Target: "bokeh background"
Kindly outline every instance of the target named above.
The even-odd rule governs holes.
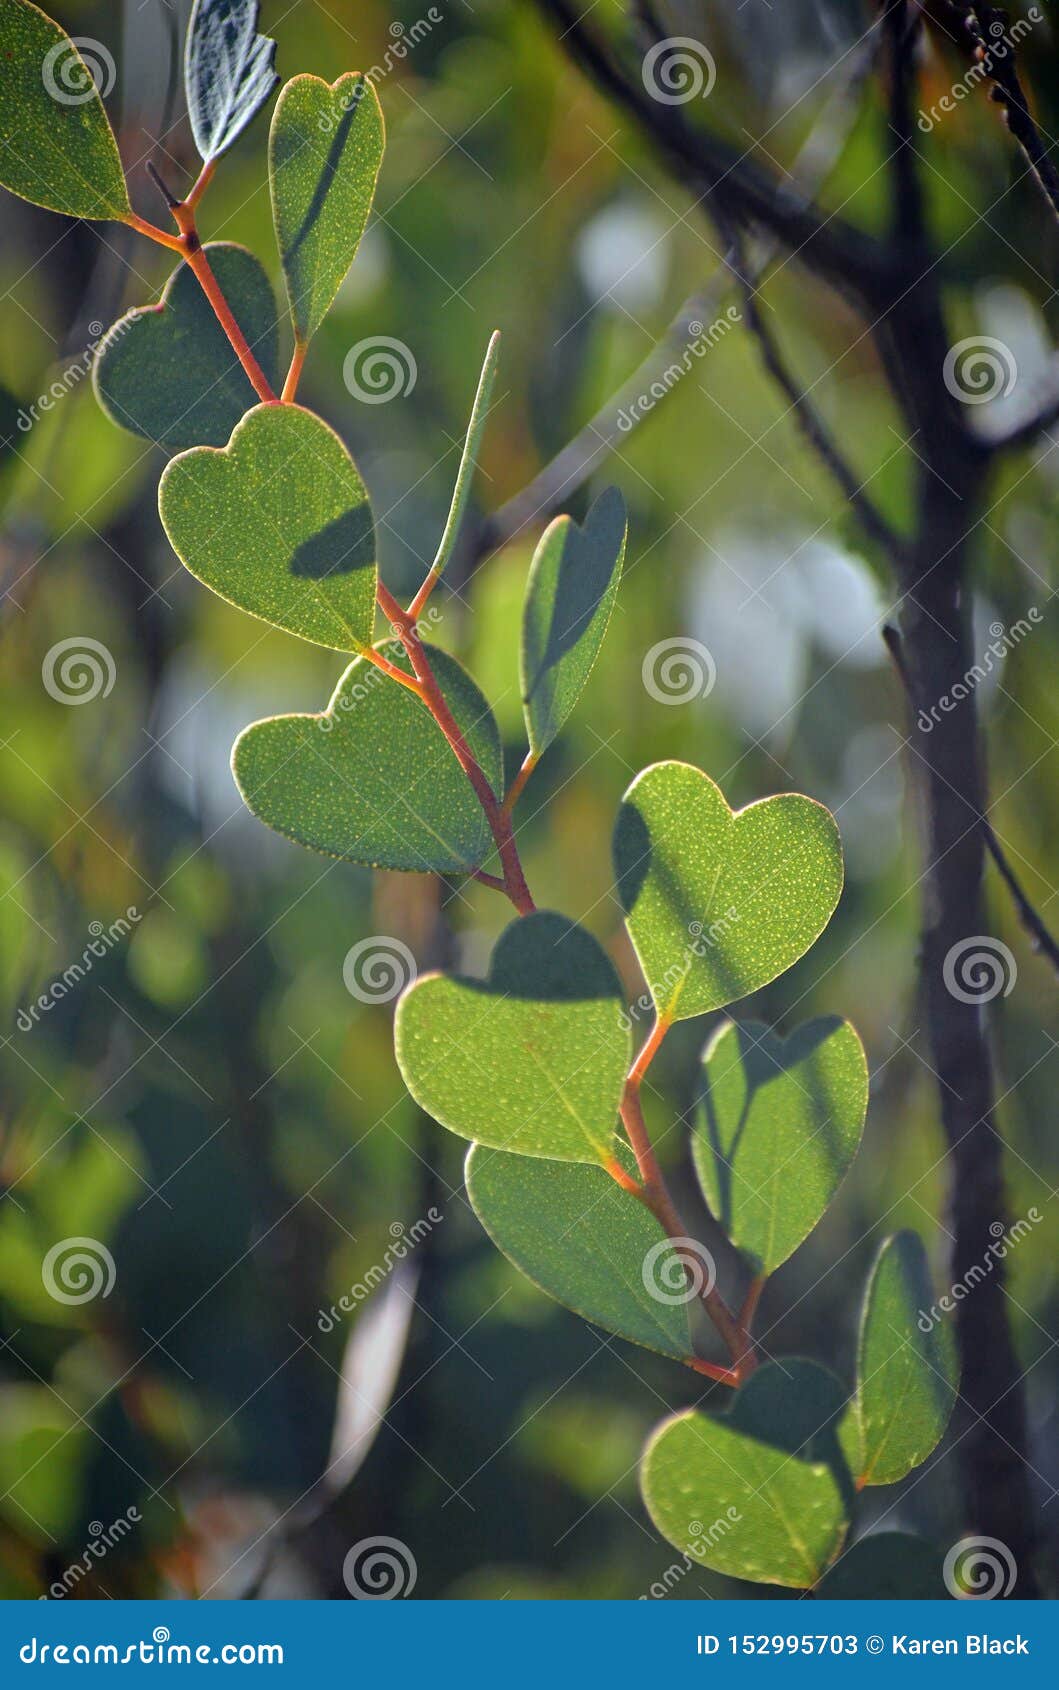
[[[391,1057],[391,1005],[359,1002],[343,981],[345,955],[365,935],[399,938],[420,962],[482,966],[507,908],[488,888],[376,875],[314,857],[270,835],[240,808],[227,763],[235,732],[261,714],[323,705],[342,660],[242,617],[183,574],[156,519],[161,454],[107,422],[82,378],[28,430],[17,419],[122,309],[156,298],[172,264],[128,230],[71,223],[0,195],[2,615],[0,978],[5,1000],[0,1142],[0,1593],[38,1595],[123,1516],[136,1521],[75,1589],[83,1595],[344,1595],[343,1556],[362,1537],[393,1536],[415,1555],[418,1597],[636,1597],[678,1560],[647,1520],[635,1483],[639,1448],[664,1411],[710,1397],[684,1370],[593,1330],[534,1290],[490,1247],[462,1196],[462,1146],[413,1108]],[[891,590],[737,325],[724,330],[635,429],[619,430],[567,508],[616,481],[631,509],[628,569],[604,652],[574,719],[537,774],[519,814],[534,896],[585,921],[640,990],[612,891],[608,838],[620,794],[639,767],[668,756],[708,769],[733,804],[796,788],[832,806],[846,842],[848,885],[832,927],[799,967],[742,1008],[787,1030],[813,1012],[849,1014],[864,1036],[874,1080],[864,1148],[830,1215],[768,1288],[760,1321],[770,1351],[814,1355],[850,1375],[859,1292],[879,1239],[900,1224],[920,1229],[946,1286],[944,1153],[916,1004],[917,822],[906,784],[903,701],[879,637]],[[265,0],[282,75],[391,66],[378,82],[389,138],[373,225],[308,362],[302,395],[343,433],[372,491],[388,583],[408,595],[434,551],[488,332],[503,330],[502,360],[469,534],[433,637],[468,661],[492,700],[515,768],[522,753],[517,661],[519,599],[539,522],[492,557],[476,557],[476,525],[521,491],[635,371],[692,295],[726,304],[718,239],[644,145],[571,67],[527,0],[442,0],[401,57],[392,50],[426,13],[418,0]],[[881,96],[855,57],[869,8],[838,0],[689,4],[666,11],[671,28],[709,41],[718,69],[707,120],[776,170],[793,169],[808,136],[822,142],[824,202],[877,229],[884,215]],[[1051,585],[1059,463],[1046,447],[1013,463],[976,549],[978,647],[1037,607],[1041,616],[979,690],[996,826],[1030,894],[1055,925],[1059,641]],[[1027,181],[1011,191],[1013,150],[982,92],[922,137],[955,334],[988,334],[1008,346],[1022,375],[989,420],[1011,420],[1055,374],[1057,236]],[[1029,1390],[1036,1488],[1055,1495],[1055,1004],[1053,975],[1029,946],[995,877],[988,887],[989,929],[1013,955],[1010,990],[991,1005],[1013,1215],[1043,1214],[1008,1260],[1012,1318]],[[775,332],[881,504],[900,526],[915,457],[857,319],[794,264],[780,261],[762,296]],[[106,44],[118,73],[107,102],[142,214],[163,219],[142,165],[149,155],[179,189],[194,167],[171,64],[171,23],[187,6],[61,3],[52,8],[71,33]],[[261,117],[221,167],[200,219],[204,237],[245,241],[276,274]],[[664,1156],[697,1215],[683,1147],[708,1017],[675,1030],[653,1072],[647,1108]],[[962,1525],[955,1464],[944,1456],[898,1491],[873,1492],[861,1512],[950,1544]],[[117,1268],[111,1294],[71,1306],[47,1294],[41,1264],[54,1240],[82,1236],[104,1242]],[[74,636],[102,642],[114,661],[113,688],[76,708],[49,695],[41,671],[51,647]],[[358,401],[342,378],[351,347],[394,336],[415,355],[415,387],[381,405]],[[676,636],[706,646],[717,674],[709,693],[678,704],[644,683],[644,655]],[[1059,130],[1059,54],[1047,25],[1033,30],[1023,54],[1046,133]],[[120,916],[128,926],[77,986],[25,1030],[17,1015]],[[668,1600],[754,1592],[695,1569],[671,1583]],[[395,1266],[394,1240],[433,1209],[442,1217]],[[369,1274],[375,1292],[329,1323],[326,1311]],[[959,68],[935,56],[924,86],[940,96]],[[595,21],[619,27],[622,7],[604,0]]]

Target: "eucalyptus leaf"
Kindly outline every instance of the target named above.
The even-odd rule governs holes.
[[[617,820],[613,847],[618,890],[632,940],[659,1013],[666,1020],[685,1019],[729,1004],[764,986],[799,959],[822,932],[837,905],[843,881],[841,846],[835,820],[824,806],[800,794],[780,794],[732,812],[716,784],[698,769],[681,762],[660,762],[641,772],[627,790]]]
[[[269,97],[279,79],[274,67],[276,43],[256,31],[260,8],[258,0],[195,0],[188,27],[185,55],[185,90],[195,146],[205,163],[218,158],[244,130]]]
[[[494,331],[488,344],[469,421],[446,524],[429,574],[436,577],[443,572],[452,554],[469,497],[480,444],[486,421],[498,363],[500,340],[499,331]]]
[[[868,1071],[863,1049],[853,1026],[836,1018],[823,1018],[804,1024],[784,1042],[760,1023],[722,1024],[704,1051],[702,1085],[693,1146],[694,1163],[709,1207],[733,1243],[751,1257],[756,1273],[769,1275],[801,1244],[826,1210],[855,1155],[861,1136],[868,1100]]]
[[[515,1155],[475,1145],[467,1155],[466,1187],[477,1216],[497,1247],[539,1288],[586,1319],[630,1341],[683,1361],[691,1355],[686,1294],[679,1290],[662,1295],[651,1265],[666,1248],[666,1234],[645,1205],[600,1168]],[[627,1174],[635,1171],[633,1157],[620,1146],[618,1156]]]
[[[116,423],[173,451],[194,445],[224,446],[243,415],[258,404],[257,395],[191,269],[183,263],[174,271],[157,305],[133,308],[113,325],[98,346],[93,366],[93,381],[100,404]],[[212,242],[204,251],[240,327],[273,388],[279,384],[279,340],[275,298],[268,277],[256,257],[240,245]]]
[[[299,75],[285,84],[273,113],[269,144],[270,180],[274,221],[296,335],[301,344],[308,341],[322,322],[355,256],[369,216],[384,148],[383,116],[373,84],[362,73],[347,73],[331,85],[312,75]]]
[[[370,645],[375,615],[376,573],[374,527],[367,493],[348,451],[333,430],[316,415],[295,405],[262,404],[249,411],[236,427],[226,448],[199,447],[182,453],[167,466],[159,486],[160,515],[173,549],[191,573],[223,598],[254,615],[314,643],[345,651],[362,650]]]
[[[647,1445],[641,1468],[641,1485],[648,1511],[661,1533],[677,1548],[716,1572],[754,1582],[801,1588],[814,1586],[839,1550],[848,1525],[851,1490],[835,1429],[844,1405],[844,1391],[833,1375],[809,1360],[787,1360],[761,1365],[738,1392],[728,1414],[719,1419],[694,1411],[677,1414],[658,1428]]]
[[[446,874],[470,871],[482,861],[492,845],[489,827],[471,784],[429,711],[412,692],[361,657],[345,671],[324,714],[278,716],[252,724],[237,738],[232,755],[233,774],[245,803],[258,818],[283,836],[324,854],[375,867]],[[489,707],[476,685],[453,657],[428,646],[427,652],[438,683],[470,748],[495,790],[500,786],[502,763],[499,734]],[[380,644],[382,654],[408,674],[408,661],[398,641]]]
[[[630,1037],[618,978],[606,953],[586,930],[553,912],[538,912],[510,923],[496,944],[487,980],[437,974],[422,976],[399,1000],[395,1036],[397,1059],[411,1096],[441,1124],[460,1136],[518,1154],[579,1163],[601,1163],[613,1157],[617,1118],[630,1054]]]
[[[925,1250],[916,1232],[903,1231],[885,1240],[873,1264],[862,1309],[858,1346],[857,1389],[843,1428],[843,1441],[859,1487],[895,1483],[925,1460],[942,1438],[956,1399],[959,1374],[953,1335],[945,1321],[930,1314],[934,1298]]]
[[[29,0],[2,0],[0,18],[0,184],[33,203],[73,217],[123,220],[131,210],[117,144],[100,96],[100,83],[108,92],[116,74],[113,61],[101,44],[84,40],[85,58],[63,29]]]
[[[583,526],[564,514],[554,520],[542,536],[531,564],[524,607],[521,654],[521,680],[524,709],[531,751],[538,756],[554,741],[585,686],[608,627],[620,579],[627,534],[625,502],[617,488],[609,488],[591,506]]]

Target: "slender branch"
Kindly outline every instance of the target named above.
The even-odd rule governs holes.
[[[525,786],[536,767],[539,760],[539,755],[531,750],[526,755],[504,799],[502,808],[505,814],[510,816]]]
[[[131,211],[121,220],[129,227],[156,243],[183,256],[185,251],[184,243],[181,236],[172,234],[155,226]]]
[[[282,388],[281,399],[282,403],[294,403],[304,363],[308,348],[307,344],[296,340],[287,374]]]
[[[1030,111],[1018,72],[1014,40],[1010,32],[1010,19],[1007,13],[994,6],[986,4],[970,4],[966,11],[967,28],[972,38],[974,55],[991,81],[991,98],[1002,108],[1008,129],[1025,156],[1031,171],[1053,215],[1059,220],[1059,176]]]
[[[183,249],[185,260],[198,281],[260,401],[274,403],[279,401],[236,320],[219,285],[196,233],[193,216],[184,220],[185,245]],[[182,214],[185,208],[178,208]]]

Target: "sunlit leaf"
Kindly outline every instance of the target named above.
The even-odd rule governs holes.
[[[407,1086],[418,1103],[452,1132],[495,1148],[564,1161],[596,1163],[613,1155],[617,1116],[629,1057],[630,1041],[617,974],[604,951],[586,930],[552,912],[539,912],[511,923],[496,944],[487,980],[436,974],[422,977],[399,1001],[396,1029],[397,1057]]]
[[[0,16],[0,184],[33,203],[67,215],[92,219],[122,219],[130,212],[128,193],[115,138],[100,97],[100,86],[109,89],[116,73],[112,59],[99,43],[84,41],[86,59],[58,24],[28,0],[2,0]]]
[[[721,1419],[693,1411],[676,1415],[657,1429],[647,1446],[641,1469],[642,1492],[653,1521],[670,1543],[705,1566],[732,1577],[796,1588],[811,1588],[837,1553],[848,1525],[850,1487],[834,1430],[845,1401],[840,1382],[813,1362],[799,1359],[761,1365],[738,1393],[729,1413]]]
[[[241,417],[258,403],[257,395],[192,271],[183,263],[174,271],[157,305],[134,308],[114,324],[98,347],[92,375],[100,404],[116,423],[173,451],[196,445],[224,446]],[[272,386],[279,385],[279,348],[276,306],[271,284],[260,262],[248,250],[231,243],[211,243],[204,250],[238,323]]]
[[[495,330],[490,339],[481,371],[463,446],[447,520],[430,573],[433,577],[442,574],[452,554],[469,497],[480,444],[486,423],[499,355],[500,333]]]
[[[615,829],[614,856],[619,894],[632,940],[659,1013],[669,1019],[683,1019],[733,1003],[768,983],[801,957],[823,930],[837,905],[843,881],[841,846],[835,820],[824,806],[799,794],[780,794],[732,813],[717,785],[698,769],[684,763],[664,761],[640,773],[625,794]]]
[[[626,504],[617,488],[610,488],[595,501],[582,526],[564,514],[551,523],[538,544],[529,573],[523,620],[520,676],[530,748],[538,756],[552,743],[578,700],[595,662],[610,619],[620,579],[627,532]]]
[[[413,693],[361,657],[347,668],[324,714],[278,716],[251,725],[238,737],[232,752],[232,768],[240,791],[251,812],[276,831],[316,851],[371,866],[423,872],[454,873],[475,868],[490,849],[491,837],[483,811],[462,767],[427,709]],[[491,785],[499,785],[501,766],[499,735],[487,703],[464,669],[446,653],[427,647],[434,672],[456,720]],[[408,673],[408,664],[397,641],[378,648]]]
[[[769,1274],[796,1250],[828,1207],[858,1148],[867,1106],[868,1072],[861,1042],[851,1025],[835,1018],[823,1018],[804,1025],[784,1041],[759,1023],[722,1024],[704,1051],[701,1095],[693,1144],[694,1161],[707,1202],[732,1242],[752,1257],[756,1271]]]
[[[319,326],[355,256],[369,216],[384,147],[383,116],[374,87],[362,73],[347,73],[331,85],[314,76],[300,75],[285,84],[274,110],[268,146],[273,214],[296,334],[301,342],[309,340]]]
[[[183,453],[168,465],[159,487],[159,512],[173,548],[191,573],[231,603],[304,639],[349,652],[369,646],[374,624],[376,580],[374,527],[366,490],[344,444],[323,420],[298,406],[262,404],[249,411],[236,428],[226,448],[199,447]]]
[[[475,1212],[497,1247],[541,1289],[594,1324],[646,1347],[683,1360],[691,1354],[686,1298],[680,1289],[659,1295],[660,1282],[650,1269],[666,1246],[666,1234],[644,1204],[599,1168],[516,1155],[475,1145],[466,1163],[466,1186]],[[627,1173],[635,1169],[632,1156],[618,1151]]]
[[[185,90],[195,146],[206,163],[220,156],[243,131],[269,97],[279,78],[274,68],[275,42],[257,32],[259,0],[195,0],[188,28],[185,57]]]

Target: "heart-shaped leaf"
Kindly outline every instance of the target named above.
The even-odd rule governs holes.
[[[414,693],[362,657],[348,667],[323,715],[286,715],[263,720],[245,729],[233,746],[232,767],[242,798],[257,817],[283,836],[322,853],[370,866],[418,872],[459,873],[476,868],[492,846],[488,824],[470,782],[430,713]],[[499,790],[502,766],[499,732],[486,700],[458,661],[437,649],[427,648],[433,670],[455,719],[494,791]],[[410,669],[399,642],[385,642],[377,649],[408,673]]]
[[[857,1389],[841,1434],[858,1487],[895,1483],[925,1460],[941,1439],[955,1403],[959,1376],[954,1340],[944,1315],[931,1312],[934,1299],[923,1241],[912,1231],[903,1231],[885,1240],[872,1267],[862,1310],[858,1348]]]
[[[617,488],[609,488],[594,502],[582,527],[566,514],[553,520],[537,545],[528,579],[523,619],[521,658],[522,695],[531,751],[538,756],[553,742],[585,686],[607,630],[619,584],[627,534],[625,502]]]
[[[475,1145],[465,1163],[467,1191],[478,1218],[496,1245],[536,1286],[589,1321],[642,1346],[685,1361],[691,1354],[687,1307],[690,1296],[680,1288],[667,1293],[652,1266],[666,1248],[666,1234],[644,1204],[600,1168],[510,1154]],[[618,1155],[627,1173],[634,1171],[633,1158],[619,1146]]]
[[[722,1574],[756,1582],[808,1589],[816,1583],[838,1551],[848,1525],[850,1486],[834,1429],[845,1399],[838,1380],[811,1361],[799,1359],[761,1365],[738,1393],[728,1415],[718,1419],[693,1411],[674,1416],[655,1431],[644,1454],[640,1480],[647,1508],[661,1533],[683,1552]]]
[[[298,342],[306,343],[322,322],[355,256],[369,216],[384,148],[383,116],[374,87],[362,73],[347,73],[330,85],[313,75],[299,75],[285,84],[274,110],[269,141],[269,158],[273,217]]]
[[[195,0],[188,27],[185,56],[185,90],[195,146],[206,163],[220,156],[242,132],[269,97],[279,78],[274,68],[275,42],[258,33],[259,0]]]
[[[116,423],[173,451],[196,445],[224,446],[241,417],[258,403],[254,390],[191,269],[182,263],[171,277],[157,305],[135,308],[116,322],[99,344],[93,366],[93,380],[99,402]],[[279,383],[279,347],[276,305],[271,285],[260,261],[243,247],[230,243],[210,243],[205,250],[216,277],[241,328],[272,386]]]
[[[249,411],[236,428],[226,449],[202,447],[182,453],[167,466],[159,486],[159,512],[174,550],[191,573],[226,600],[272,624],[318,644],[345,651],[362,650],[370,644],[374,624],[376,581],[374,527],[366,490],[344,444],[322,419],[296,405],[262,404]]]
[[[857,1151],[867,1106],[868,1074],[863,1049],[853,1026],[835,1018],[822,1018],[803,1025],[784,1042],[759,1023],[722,1024],[704,1051],[702,1091],[693,1146],[695,1165],[707,1202],[732,1242],[751,1256],[757,1273],[769,1274],[791,1255],[825,1212]]]
[[[84,40],[85,57],[57,24],[29,0],[3,0],[0,17],[0,184],[23,198],[57,212],[88,219],[126,219],[131,209],[117,145],[100,96],[100,88],[109,93],[115,78],[114,62],[100,43]]]
[[[909,1533],[882,1530],[863,1538],[844,1551],[817,1587],[815,1594],[820,1600],[945,1600],[948,1595],[942,1572],[942,1559],[936,1548],[925,1540]]]
[[[438,975],[422,976],[399,1001],[395,1037],[398,1062],[412,1097],[437,1120],[459,1136],[527,1156],[582,1163],[604,1162],[613,1156],[617,1118],[631,1048],[619,981],[609,958],[589,932],[557,914],[538,911],[509,925],[496,943],[487,980]]]
[[[614,853],[618,889],[632,939],[660,1017],[681,1020],[728,1005],[769,983],[808,950],[827,924],[837,904],[843,881],[841,846],[835,820],[824,806],[799,794],[779,794],[732,813],[715,783],[699,770],[682,762],[664,762],[645,769],[627,789],[615,828]]]

